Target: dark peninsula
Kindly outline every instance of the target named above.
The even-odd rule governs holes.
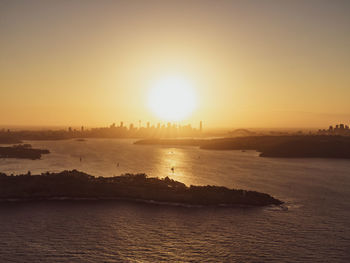
[[[9,136],[5,134],[5,135],[0,134],[0,144],[15,144],[22,143],[22,141],[14,136]]]
[[[37,149],[31,148],[31,144],[22,144],[20,145],[14,145],[10,147],[0,147],[0,158],[10,158],[29,159],[33,160],[37,159],[40,159],[42,154],[48,154],[50,150],[41,149]]]
[[[4,201],[19,200],[17,201],[40,200],[54,200],[95,199],[102,200],[117,199],[139,201],[153,201],[163,203],[170,203],[190,205],[242,205],[255,206],[278,205],[284,203],[267,194],[251,191],[229,189],[225,187],[213,186],[192,186],[188,187],[182,183],[171,179],[167,177],[163,179],[155,178],[150,178],[143,174],[128,174],[112,177],[96,177],[74,170],[72,171],[65,171],[58,173],[46,173],[39,175],[31,175],[28,171],[28,174],[13,176],[0,173],[0,200]]]
[[[261,157],[306,158],[350,158],[350,136],[330,135],[286,135],[282,136],[252,136],[203,140],[201,139],[197,140],[193,139],[189,140],[175,140],[177,139],[170,140],[154,139],[137,141],[135,144],[140,145],[157,145],[180,146],[198,146],[202,149],[211,150],[255,150],[259,152]]]

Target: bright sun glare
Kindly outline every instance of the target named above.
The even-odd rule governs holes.
[[[193,112],[196,107],[196,98],[193,86],[190,81],[181,77],[169,76],[160,79],[154,83],[150,91],[149,96],[148,103],[151,110],[160,118],[167,121],[180,121],[186,118]]]

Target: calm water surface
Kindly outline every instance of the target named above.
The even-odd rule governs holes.
[[[255,151],[209,151],[191,147],[134,146],[131,140],[94,139],[80,142],[74,140],[60,141],[41,141],[29,142],[35,147],[50,149],[51,153],[38,160],[0,159],[0,171],[8,173],[59,171],[66,169],[78,169],[97,176],[111,176],[129,172],[144,172],[151,176],[163,177],[167,176],[188,184],[204,185],[213,184],[236,188],[251,189],[268,193],[286,202],[288,210],[277,207],[259,208],[190,208],[120,202],[40,202],[0,203],[0,262],[159,262],[164,261],[187,262],[350,262],[350,160],[312,159],[284,159],[260,158]]]

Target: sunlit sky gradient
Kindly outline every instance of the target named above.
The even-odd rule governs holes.
[[[194,1],[134,0],[116,1],[30,1],[0,0],[0,86],[1,92],[0,125],[78,125],[99,126],[122,120],[127,123],[142,121],[159,122],[147,105],[147,97],[153,83],[166,74],[180,75],[194,82],[198,103],[196,110],[184,123],[204,121],[206,127],[321,127],[340,122],[350,123],[350,1],[279,1]]]

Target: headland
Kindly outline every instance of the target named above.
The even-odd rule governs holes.
[[[191,186],[189,187],[182,183],[174,180],[167,177],[163,179],[147,177],[147,174],[125,174],[120,176],[108,177],[95,177],[76,170],[57,173],[45,173],[37,175],[31,175],[31,173],[19,175],[7,175],[0,172],[0,201],[6,201],[61,200],[87,199],[102,200],[112,200],[117,199],[139,201],[153,201],[161,203],[166,203],[190,205],[237,205],[256,206],[279,205],[283,202],[267,194],[254,191],[237,190],[218,186]]]
[[[41,158],[42,154],[46,154],[50,153],[49,150],[43,149],[36,149],[32,148],[30,144],[18,144],[20,145],[16,145],[5,147],[0,147],[0,158],[14,158],[25,159],[29,159],[33,160]]]
[[[301,158],[350,158],[350,136],[330,135],[285,135],[283,136],[254,136],[212,139],[201,139],[197,140],[193,139],[174,140],[153,139],[141,140],[134,143],[137,145],[157,145],[180,146],[198,146],[202,149],[211,150],[255,150],[259,152],[261,157]]]

